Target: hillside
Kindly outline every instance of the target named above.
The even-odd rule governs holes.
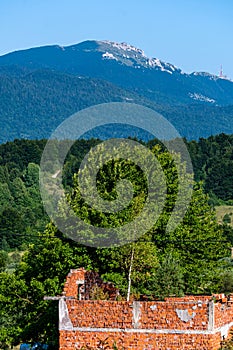
[[[175,126],[181,135],[191,140],[221,133],[233,134],[233,82],[207,73],[198,73],[186,74],[173,65],[154,58],[147,58],[143,51],[126,44],[107,42],[87,41],[70,47],[49,46],[14,52],[0,57],[0,143],[17,138],[26,138],[33,139],[48,138],[51,132],[66,118],[79,110],[96,104],[116,101],[142,104],[159,112]],[[140,139],[145,136],[137,134]]]
[[[38,70],[31,72],[26,69],[21,69],[11,66],[4,69],[0,70],[0,109],[1,113],[0,124],[0,141],[1,143],[11,140],[23,138],[33,139],[48,138],[53,130],[64,120],[71,115],[79,110],[99,103],[116,102],[129,102],[142,104],[160,113],[168,119],[177,129],[181,135],[189,139],[197,139],[201,136],[206,137],[213,134],[218,134],[222,132],[229,134],[233,133],[233,106],[222,107],[203,104],[181,105],[167,105],[157,104],[147,98],[128,90],[123,89],[109,82],[99,79],[73,76],[69,74],[57,72],[49,70]],[[120,135],[126,137],[130,135],[145,139],[145,135],[140,133],[132,134],[132,130],[127,134],[123,134],[122,126],[119,130]],[[105,137],[101,134],[101,138]]]
[[[0,109],[1,113],[0,124],[0,143],[19,138],[27,138],[31,139],[48,138],[53,130],[65,119],[77,111],[95,104],[111,102],[125,102],[127,101],[143,103],[143,99],[133,93],[124,90],[106,81],[84,77],[78,77],[48,70],[39,70],[18,76],[17,71],[13,66],[6,72],[0,76]]]
[[[12,248],[19,248],[25,243],[31,242],[38,239],[37,232],[43,229],[48,220],[48,218],[44,210],[39,189],[39,166],[42,153],[47,140],[18,140],[0,145],[0,187],[1,191],[0,200],[0,249],[6,245]],[[202,181],[205,192],[210,196],[209,204],[213,205],[224,204],[233,205],[233,177],[232,173],[233,163],[233,135],[226,135],[222,134],[206,139],[200,139],[199,142],[193,141],[187,143],[192,161],[196,181]],[[93,140],[79,140],[73,146],[66,160],[63,170],[63,182],[66,188],[71,188],[73,185],[73,174],[78,171],[81,162],[85,154],[93,147],[97,145],[100,141],[92,139]],[[226,207],[222,207],[217,212],[217,219],[221,222],[225,214],[229,214],[233,212],[232,207],[227,206],[231,209],[226,211]],[[156,140],[148,143],[149,148],[157,142]],[[232,234],[230,231],[230,238],[233,242]]]
[[[75,75],[82,75],[107,80],[124,88],[135,91],[159,103],[179,104],[184,103],[189,104],[194,102],[221,105],[228,105],[233,104],[233,82],[207,73],[197,72],[190,74],[186,74],[172,64],[164,62],[157,58],[148,58],[143,51],[125,43],[118,43],[107,41],[86,41],[75,45],[64,47],[58,45],[41,47],[11,53],[0,57],[0,66],[16,65],[22,67],[32,70],[39,69],[51,69]]]

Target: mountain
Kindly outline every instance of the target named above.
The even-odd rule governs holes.
[[[140,103],[161,113],[177,128],[181,135],[190,139],[194,139],[220,133],[233,133],[233,82],[225,78],[221,78],[207,73],[197,73],[187,74],[173,65],[154,58],[147,58],[143,51],[125,43],[116,43],[108,41],[86,41],[79,44],[66,47],[56,46],[48,46],[13,52],[0,57],[0,142],[21,138],[47,138],[54,129],[66,118],[80,109],[96,104],[115,101]]]
[[[125,43],[118,43],[107,41],[86,41],[75,45],[66,47],[58,46],[49,46],[34,48],[27,50],[17,51],[0,57],[0,66],[5,66],[14,65],[32,70],[39,69],[51,69],[75,75],[82,75],[106,80],[123,88],[132,90],[158,103],[189,104],[194,102],[221,105],[228,105],[233,104],[233,82],[227,79],[216,76],[206,73],[198,73],[186,74],[172,64],[166,63],[156,58],[147,58],[143,51]]]
[[[15,70],[11,68],[11,75],[0,75],[0,143],[19,138],[37,139],[48,138],[54,129],[65,119],[76,112],[82,109],[93,105],[110,102],[130,102],[146,104],[145,100],[132,92],[128,92],[106,81],[84,77],[78,77],[58,72],[47,70],[37,70],[18,77],[15,76]]]

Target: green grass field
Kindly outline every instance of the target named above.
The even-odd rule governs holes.
[[[219,206],[215,207],[216,213],[216,215],[218,223],[222,223],[223,221],[224,216],[227,214],[229,215],[231,220],[230,224],[233,228],[233,206],[225,205],[221,205],[223,206]]]

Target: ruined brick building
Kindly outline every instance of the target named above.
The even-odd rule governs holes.
[[[219,350],[222,339],[228,337],[230,329],[233,325],[233,302],[222,295],[217,295],[214,301],[212,296],[191,296],[180,298],[168,298],[164,301],[141,302],[137,301],[116,301],[117,291],[112,284],[103,283],[96,273],[88,272],[83,269],[72,270],[67,277],[63,294],[59,301],[59,316],[60,350],[68,350],[81,349],[86,345],[96,348],[99,341],[107,338],[110,345],[115,341],[119,349],[150,350],[175,350],[179,349],[190,350]],[[89,300],[91,288],[96,284],[109,294],[110,300]]]

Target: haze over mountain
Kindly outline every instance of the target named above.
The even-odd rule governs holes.
[[[73,113],[81,109],[97,103],[117,101],[133,102],[143,104],[158,111],[168,118],[183,136],[190,138],[204,137],[223,132],[233,134],[233,82],[224,77],[215,76],[207,73],[197,72],[186,74],[172,64],[164,62],[156,58],[147,58],[143,51],[125,43],[118,43],[107,41],[86,41],[79,44],[66,47],[56,45],[35,48],[14,52],[0,57],[0,109],[1,113],[0,124],[0,141],[3,142],[10,139],[23,137],[34,138],[48,137],[51,132],[63,120]]]

